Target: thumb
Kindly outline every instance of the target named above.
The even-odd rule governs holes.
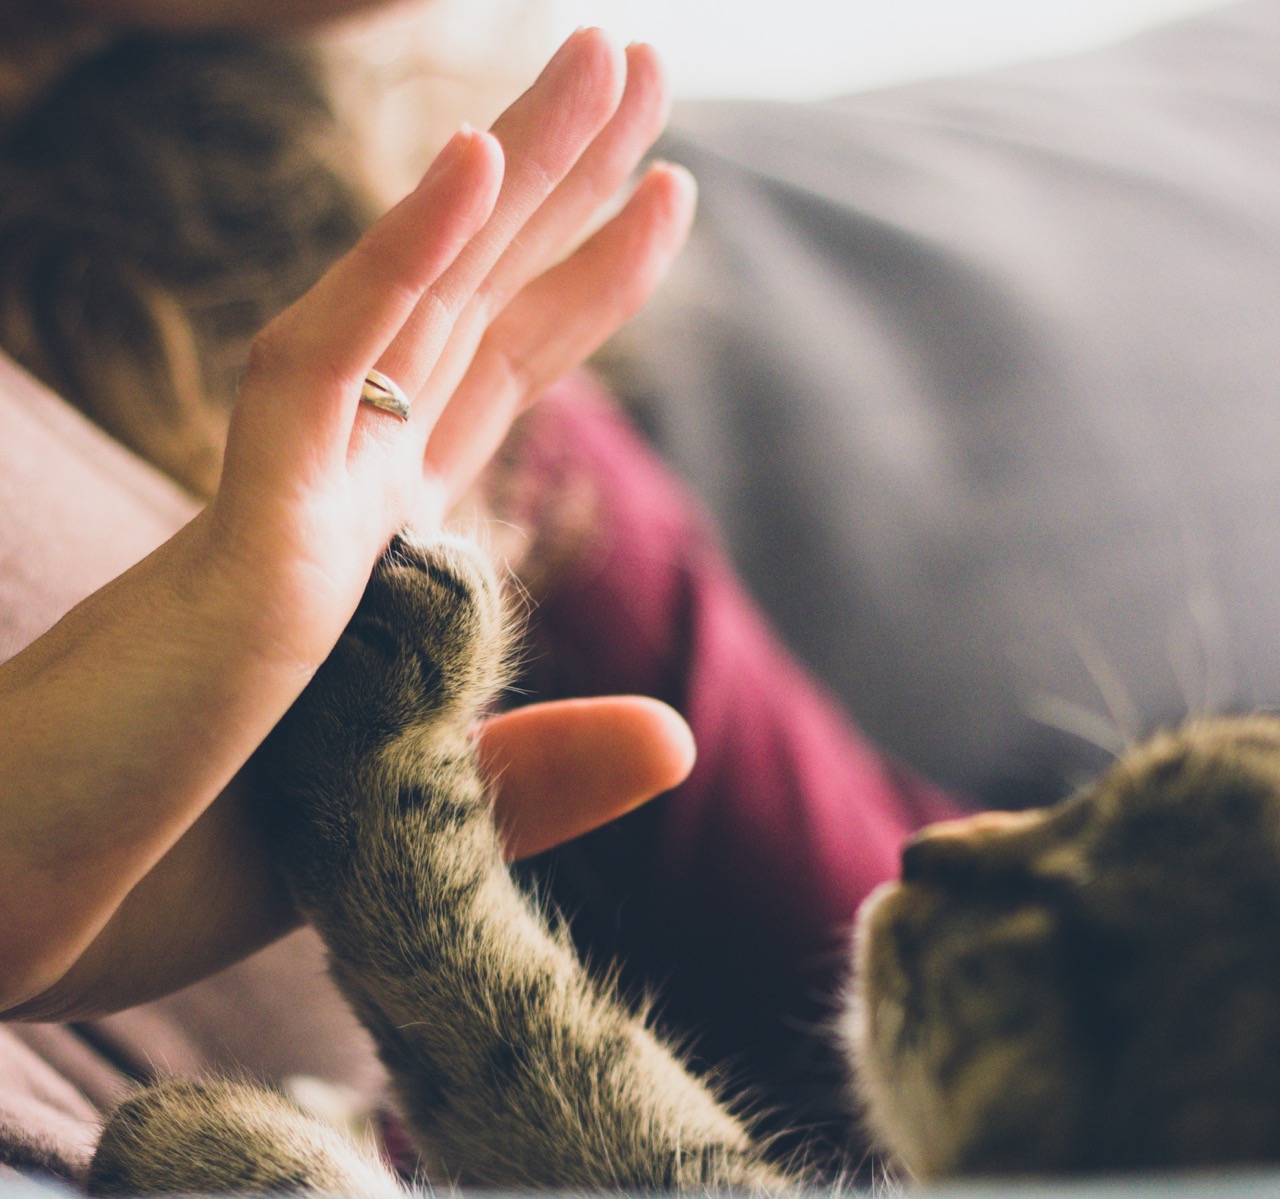
[[[496,819],[509,860],[535,855],[618,817],[684,780],[692,768],[696,753],[691,731],[677,712],[657,700],[630,696],[571,700],[538,704],[486,719],[476,731],[481,768],[494,785]]]

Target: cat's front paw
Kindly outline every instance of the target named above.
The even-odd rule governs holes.
[[[376,566],[359,605],[335,649],[280,726],[275,737],[280,751],[297,765],[350,752],[364,756],[408,734],[450,723],[467,722],[501,685],[509,645],[500,584],[486,555],[475,543],[452,537],[421,544],[404,532],[396,537]]]
[[[469,718],[500,686],[507,655],[507,627],[499,584],[487,555],[474,542],[448,537],[421,544],[406,533],[398,534],[376,566],[363,597],[337,649],[316,680],[329,690],[328,702],[345,706],[348,721],[358,722],[362,713],[379,712],[378,726],[411,727],[426,720],[434,723],[454,717]]]
[[[404,1191],[375,1156],[303,1112],[276,1093],[245,1085],[225,1082],[172,1081],[145,1088],[123,1102],[107,1120],[85,1182],[91,1196],[131,1196],[187,1194],[308,1195],[342,1195],[365,1199],[404,1199]]]
[[[471,716],[501,686],[508,657],[509,627],[500,586],[489,556],[473,541],[447,536],[422,544],[406,532],[397,536],[375,568],[366,592],[344,636],[349,641],[361,641],[404,669],[410,677],[404,686],[414,693],[422,714]],[[395,649],[386,638],[396,639]]]
[[[507,652],[507,626],[500,585],[482,549],[458,538],[420,544],[398,535],[376,567],[357,610],[333,653],[266,743],[257,758],[275,797],[263,815],[296,890],[311,891],[380,837],[385,822],[396,820],[402,795],[449,763],[466,764],[471,753],[466,726],[501,683]]]

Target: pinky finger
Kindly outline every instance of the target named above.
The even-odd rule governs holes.
[[[696,186],[691,175],[681,167],[663,163],[652,165],[621,212],[565,260],[528,285],[491,325],[465,377],[433,431],[425,454],[425,470],[442,480],[449,496],[455,500],[470,486],[500,442],[514,417],[546,388],[580,364],[645,303],[667,273],[688,235],[696,202]]]

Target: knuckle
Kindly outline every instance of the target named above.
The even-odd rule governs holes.
[[[349,388],[352,384],[352,370],[350,362],[345,360],[341,347],[325,344],[304,336],[305,331],[295,328],[281,316],[268,324],[250,343],[246,370],[255,377],[275,385],[300,384],[331,391]]]
[[[375,238],[365,238],[354,246],[349,253],[351,261],[356,265],[357,277],[377,280],[379,290],[386,296],[403,307],[412,307],[422,290],[420,283],[405,269],[403,252],[397,253],[384,246],[380,240]]]
[[[517,407],[528,399],[530,395],[540,389],[537,383],[537,373],[534,364],[528,355],[514,353],[508,349],[494,349],[494,361],[500,383],[500,390],[509,397]]]
[[[439,323],[443,329],[450,330],[458,321],[461,314],[466,307],[465,297],[455,288],[450,288],[441,284],[430,288],[420,297],[419,306],[426,310],[425,314],[430,323]]]

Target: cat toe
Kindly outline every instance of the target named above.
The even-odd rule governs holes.
[[[440,713],[445,709],[469,714],[500,686],[508,654],[508,626],[501,588],[490,559],[475,542],[448,536],[419,543],[408,530],[397,535],[379,563],[351,627],[357,637],[368,625],[395,632],[401,666],[417,665],[414,689],[424,712]]]

